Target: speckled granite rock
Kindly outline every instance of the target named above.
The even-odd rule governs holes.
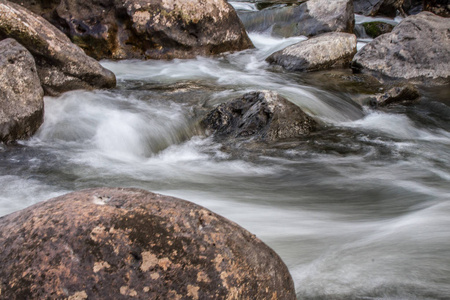
[[[32,55],[21,45],[16,41],[12,39],[0,40],[0,141],[8,143],[18,139],[27,138],[31,136],[39,128],[43,121],[44,111],[44,103],[43,99],[44,95],[36,69],[35,62]]]
[[[227,299],[295,299],[293,283],[286,267],[277,254],[253,235],[232,222],[204,208],[190,202],[137,189],[100,188],[75,192],[43,202],[13,214],[0,218],[0,279],[1,298],[6,299]]]
[[[354,34],[334,32],[320,35],[285,48],[270,55],[266,60],[270,63],[279,65],[289,70],[302,71],[316,71],[341,66],[349,66],[357,50],[357,40]]]

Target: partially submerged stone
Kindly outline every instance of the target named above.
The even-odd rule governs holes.
[[[260,91],[248,93],[227,103],[223,103],[208,113],[201,123],[206,130],[207,134],[213,134],[219,138],[240,138],[244,137],[259,141],[273,142],[278,140],[299,137],[307,135],[316,129],[317,125],[316,121],[305,113],[302,109],[274,92],[268,91]]]
[[[44,111],[43,92],[37,72],[35,62],[32,55],[21,45],[16,41],[12,39],[0,40],[0,142],[11,142],[18,139],[28,138],[39,128],[43,121]]]
[[[229,51],[238,51],[254,47],[233,7],[224,0],[147,0],[119,1],[57,0],[46,2],[27,0],[15,0],[13,1],[22,4],[45,17],[67,35],[89,55],[97,59],[111,58],[116,59],[127,59],[131,58],[146,59],[192,58],[199,55],[208,56]]]
[[[377,21],[373,22],[366,22],[361,24],[364,28],[367,35],[372,38],[375,38],[383,34],[391,32],[393,30],[394,26],[384,22]]]
[[[0,39],[9,37],[13,38],[30,51],[35,59],[40,80],[46,94],[55,95],[66,91],[78,89],[109,88],[114,87],[116,83],[115,75],[110,71],[105,69],[94,59],[86,55],[79,47],[75,45],[60,31],[44,19],[27,10],[19,5],[4,0],[0,0]]]
[[[234,223],[202,207],[190,202],[137,189],[100,188],[75,192],[43,202],[13,214],[0,218],[0,279],[1,298],[6,299],[211,299],[296,299],[293,282],[287,268],[275,252],[253,235]]]
[[[409,104],[414,102],[418,100],[420,96],[419,89],[418,91],[417,87],[411,84],[406,84],[404,85],[396,86],[391,88],[386,92],[382,94],[377,95],[376,98],[377,105],[382,107],[387,106],[393,104]]]
[[[353,57],[356,53],[357,40],[355,34],[337,33],[331,33],[323,34],[290,46],[282,50],[275,52],[266,59],[270,63],[280,65],[288,70],[303,71],[314,71],[333,68],[339,66],[349,66]]]
[[[298,36],[313,36],[328,32],[342,32],[353,33],[354,25],[353,0],[336,0],[332,1],[324,0],[310,0],[299,5],[273,9],[266,9],[261,11],[244,13],[240,16],[245,26],[248,31],[265,31],[270,30],[272,35],[285,37]]]
[[[450,26],[450,19],[440,17],[428,12],[422,12],[420,14],[406,18],[394,28],[392,32],[380,36],[375,39],[362,48],[355,56],[352,63],[352,68],[356,71],[366,71],[376,73],[393,78],[407,79],[413,82],[431,84],[450,84],[450,37],[448,33]]]

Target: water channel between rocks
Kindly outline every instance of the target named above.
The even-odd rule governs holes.
[[[251,33],[256,49],[212,58],[199,58],[190,60],[101,62],[118,77],[118,88],[108,91],[77,91],[45,99],[45,122],[34,137],[17,145],[0,148],[0,215],[4,215],[38,202],[70,191],[99,186],[136,187],[182,198],[204,206],[236,222],[262,239],[280,255],[290,269],[299,299],[446,299],[450,293],[450,105],[448,92],[422,91],[424,95],[420,104],[383,110],[361,108],[354,100],[362,97],[361,87],[342,87],[324,74],[303,74],[282,72],[267,65],[264,60],[270,53],[306,38],[298,37],[285,39],[270,37],[262,33]],[[303,139],[268,145],[223,145],[203,136],[197,125],[198,118],[213,106],[251,91],[263,89],[277,91],[324,124],[324,129]]]

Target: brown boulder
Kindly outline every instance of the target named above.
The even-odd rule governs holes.
[[[12,0],[23,5],[46,18],[68,36],[89,55],[97,59],[107,58],[118,59],[127,59],[131,58],[148,59],[190,58],[200,55],[208,56],[228,51],[237,51],[252,48],[253,45],[235,11],[226,0],[196,0],[192,1],[154,0],[136,0],[130,1],[98,0],[94,1],[78,0],[54,0],[50,2],[29,0]]]
[[[16,41],[12,39],[0,40],[0,142],[8,142],[29,137],[36,131],[43,122],[44,108],[43,96],[44,95],[36,69],[35,62],[32,55],[21,45]]]
[[[78,89],[109,88],[114,87],[116,83],[115,75],[101,66],[96,60],[86,55],[79,47],[75,45],[61,32],[44,19],[27,10],[21,6],[4,0],[0,0],[0,39],[10,37],[16,40],[31,52],[35,59],[40,80],[46,94],[55,95],[66,91]]]
[[[75,192],[43,202],[0,219],[0,279],[0,290],[2,299],[228,299],[295,299],[293,283],[286,267],[277,254],[253,235],[232,222],[204,208],[190,202],[137,189],[101,188]]]

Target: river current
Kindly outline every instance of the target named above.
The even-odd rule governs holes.
[[[255,234],[276,251],[286,263],[293,277],[299,299],[450,299],[450,99],[448,89],[422,89],[421,103],[377,111],[357,104],[365,94],[350,87],[342,87],[323,76],[285,72],[269,66],[264,60],[270,53],[307,38],[276,38],[264,33],[252,32],[250,36],[257,49],[210,58],[164,61],[102,61],[103,65],[117,74],[118,88],[107,91],[76,91],[45,99],[45,122],[33,138],[10,146],[0,146],[0,215],[4,215],[44,200],[75,190],[100,186],[140,188],[192,201],[228,218]],[[276,91],[324,124],[320,131],[304,138],[267,145],[250,146],[246,144],[225,145],[203,135],[197,124],[200,117],[213,106],[251,91],[264,90]],[[243,9],[254,9],[251,3],[235,3]]]

